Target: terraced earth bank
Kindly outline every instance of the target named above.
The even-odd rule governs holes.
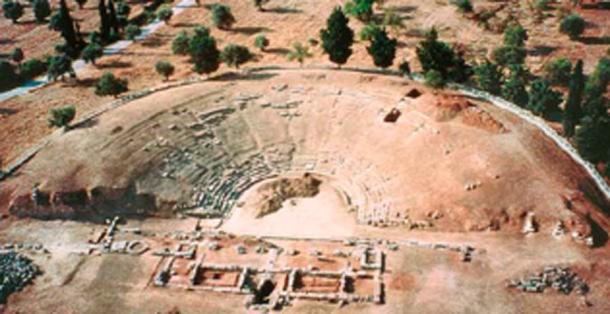
[[[118,213],[152,216],[194,215],[198,217],[232,219],[245,206],[244,193],[257,193],[260,183],[275,178],[314,176],[323,185],[330,184],[344,205],[315,209],[316,216],[335,210],[350,216],[350,222],[385,227],[397,226],[442,231],[520,230],[526,217],[533,213],[540,228],[550,230],[560,221],[571,231],[603,241],[607,239],[609,205],[583,170],[534,127],[516,117],[489,104],[448,91],[433,91],[411,81],[396,77],[346,71],[300,70],[270,70],[233,75],[171,89],[136,100],[102,115],[92,122],[69,131],[46,147],[4,185],[2,209],[14,215],[41,218],[90,218]],[[315,198],[325,193],[307,193],[296,197]],[[252,211],[252,223],[266,219]],[[272,212],[284,210],[276,205]]]

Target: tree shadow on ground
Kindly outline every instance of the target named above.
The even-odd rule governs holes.
[[[19,111],[14,109],[8,108],[0,108],[0,116],[9,116],[17,113]]]
[[[231,72],[226,73],[216,76],[212,77],[208,80],[213,81],[221,81],[219,82],[239,80],[246,81],[257,81],[270,79],[278,75],[274,73],[247,73]]]
[[[302,13],[303,11],[299,9],[286,7],[274,7],[276,8],[265,9],[264,12],[280,14],[295,14]]]
[[[406,14],[411,13],[417,10],[417,7],[415,6],[406,5],[402,6],[393,6],[388,9],[391,9],[398,13],[402,13]]]
[[[603,36],[601,37],[582,37],[578,40],[582,43],[588,45],[610,45],[610,36]]]
[[[290,50],[286,48],[269,48],[271,49],[266,49],[265,52],[268,53],[282,55],[286,55]]]
[[[133,64],[130,62],[121,61],[117,60],[112,60],[114,61],[111,61],[103,63],[97,65],[97,67],[101,69],[118,68],[127,68],[132,66]]]
[[[271,32],[271,29],[270,29],[266,27],[235,27],[237,28],[233,28],[229,31],[237,33],[242,33],[248,35],[252,35],[263,32]]]
[[[98,80],[97,78],[82,78],[84,79],[79,79],[77,80],[77,84],[72,84],[68,86],[71,86],[76,85],[84,87],[94,87]]]
[[[544,45],[535,45],[528,53],[529,55],[534,56],[547,56],[549,55],[557,49],[558,48],[550,46]]]
[[[154,34],[141,41],[142,46],[152,48],[157,48],[164,45],[165,44],[167,39],[171,38],[171,36],[169,35]]]
[[[95,119],[90,119],[81,123],[75,125],[71,127],[70,126],[70,130],[84,129],[90,128],[96,126],[99,122],[97,118],[93,118]]]
[[[176,23],[172,24],[173,27],[182,28],[186,28],[195,27],[201,25],[203,25],[202,24],[186,22],[178,22],[180,23]]]

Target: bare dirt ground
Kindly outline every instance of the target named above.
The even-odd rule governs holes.
[[[154,63],[159,60],[169,60],[177,67],[173,79],[179,79],[194,75],[187,58],[171,55],[171,39],[182,30],[188,31],[198,25],[210,26],[210,13],[204,6],[215,1],[201,1],[202,7],[187,8],[183,13],[172,18],[169,25],[163,27],[153,36],[130,47],[124,53],[103,58],[97,67],[92,67],[80,77],[78,84],[55,83],[29,94],[0,103],[0,132],[12,136],[0,138],[0,154],[4,163],[14,160],[19,154],[51,131],[47,126],[46,119],[49,109],[60,105],[71,104],[76,106],[79,116],[112,99],[93,95],[93,85],[103,72],[110,71],[129,80],[130,89],[137,90],[147,86],[160,84],[161,79],[154,71]],[[328,12],[342,1],[269,1],[266,12],[258,12],[249,1],[228,0],[222,2],[230,5],[237,21],[232,31],[211,30],[221,47],[229,43],[239,43],[256,50],[253,46],[254,38],[260,33],[265,33],[271,44],[266,53],[257,53],[257,59],[250,66],[286,63],[285,53],[295,41],[306,43],[309,38],[317,38],[320,30],[324,25]],[[402,59],[410,60],[415,71],[418,67],[414,48],[426,29],[433,26],[438,27],[442,39],[465,47],[468,56],[479,59],[487,55],[501,41],[501,35],[487,31],[457,12],[454,6],[445,1],[425,1],[394,0],[386,2],[386,7],[392,8],[403,17],[404,29],[399,32],[400,47],[395,64]],[[604,43],[610,23],[604,16],[607,11],[585,10],[581,12],[590,22],[585,34],[585,42],[574,42],[558,32],[558,21],[549,16],[542,26],[532,23],[532,15],[523,2],[517,15],[531,33],[528,47],[531,51],[528,63],[533,70],[539,70],[546,61],[556,56],[569,56],[573,59],[584,58],[586,70],[591,70],[599,57],[605,55],[609,43]],[[3,52],[20,45],[26,47],[26,55],[46,54],[57,42],[50,40],[57,37],[43,25],[18,37],[2,45]],[[372,66],[365,43],[357,43],[354,47],[354,53],[348,64]],[[83,14],[83,30],[95,28],[95,11],[91,2],[82,14],[76,9],[75,15]],[[305,64],[330,64],[319,47],[311,47],[314,57]],[[21,30],[16,32],[3,18],[3,29],[7,29],[9,34],[24,34]],[[494,5],[491,1],[474,1],[475,7]],[[357,34],[363,24],[352,19],[351,24]],[[41,45],[47,48],[31,52],[27,47]],[[30,39],[29,34],[42,33]],[[552,9],[548,14],[556,15]],[[221,72],[227,69],[221,66]]]
[[[401,245],[398,251],[387,249],[386,303],[382,305],[351,304],[339,309],[336,304],[297,301],[285,310],[290,313],[360,312],[365,313],[525,313],[610,313],[608,229],[608,207],[583,169],[533,127],[518,118],[485,103],[451,94],[434,92],[418,84],[393,77],[349,72],[313,70],[266,71],[249,75],[227,75],[208,81],[157,93],[108,112],[87,125],[57,137],[13,177],[3,182],[0,205],[3,216],[18,201],[11,214],[62,219],[49,221],[9,218],[0,220],[0,243],[34,242],[43,244],[50,254],[28,254],[45,272],[21,293],[12,295],[2,313],[101,313],[168,312],[176,309],[183,313],[244,313],[243,296],[154,288],[149,285],[160,260],[149,255],[82,255],[88,238],[103,227],[87,221],[75,222],[65,218],[96,219],[116,214],[137,216],[127,224],[158,234],[194,229],[197,219],[157,219],[150,216],[182,216],[190,203],[198,211],[240,202],[229,217],[200,222],[208,229],[221,222],[220,230],[253,236],[252,242],[264,238],[283,247],[308,252],[314,247],[329,255],[342,245],[327,238],[366,237],[388,241],[418,241],[472,246],[477,249],[472,263],[462,263],[459,253]],[[152,67],[157,60],[168,59],[177,66],[173,81],[192,76],[187,58],[170,55],[171,40],[178,32],[209,23],[209,12],[203,6],[186,10],[153,36],[135,44],[119,55],[106,57],[79,77],[79,83],[58,82],[0,104],[0,134],[0,155],[6,163],[50,132],[45,120],[49,108],[74,103],[80,116],[113,99],[93,95],[94,81],[106,70],[129,79],[132,91],[162,82]],[[342,1],[270,1],[265,12],[257,12],[248,1],[227,0],[238,21],[233,31],[212,31],[221,46],[234,42],[252,47],[254,36],[265,31],[272,44],[266,53],[259,52],[253,66],[285,63],[286,48],[296,41],[304,42],[317,35],[331,9]],[[406,29],[400,32],[401,48],[397,60],[406,58],[417,68],[413,49],[423,29],[437,25],[444,40],[466,44],[469,57],[484,57],[501,39],[458,14],[446,1],[386,1],[405,17]],[[591,22],[582,42],[572,42],[557,32],[557,20],[550,18],[530,34],[528,63],[535,71],[552,56],[583,57],[589,70],[605,51],[610,22],[597,11],[581,11]],[[245,176],[263,180],[274,174],[310,171],[327,176],[316,196],[286,200],[279,211],[257,219],[252,197],[261,181],[241,181]],[[518,278],[549,265],[573,267],[590,284],[589,308],[574,294],[567,296],[551,291],[540,294],[526,294],[504,288],[506,279]],[[242,240],[238,236],[214,254],[207,251],[211,262],[253,263],[268,255],[236,255],[234,245]],[[46,32],[41,25],[19,38],[24,26],[0,25],[27,49]],[[519,233],[527,212],[535,212],[540,232],[526,236]],[[569,230],[595,235],[597,247],[593,250],[571,240]],[[359,42],[348,65],[372,66],[363,43]],[[30,194],[35,183],[50,196],[48,205],[33,206]],[[549,234],[559,220],[566,222],[568,233],[559,240]],[[313,47],[314,56],[307,65],[329,65],[319,47]],[[207,203],[199,197],[212,189],[225,197]],[[155,247],[172,247],[176,239],[153,240]],[[402,112],[396,122],[383,122],[393,108]],[[306,267],[312,257],[305,254],[291,261]],[[333,258],[320,268],[338,268],[340,258]],[[529,30],[533,25],[527,11],[522,11],[523,22]],[[413,87],[424,94],[414,99],[405,96]],[[270,236],[318,238],[313,240],[266,238]],[[236,187],[247,186],[243,195]],[[362,23],[351,21],[356,30]]]
[[[283,313],[436,313],[440,311],[451,313],[520,313],[532,311],[539,313],[604,313],[608,311],[607,297],[610,290],[607,279],[607,251],[590,251],[566,239],[558,241],[543,233],[526,238],[489,233],[453,234],[414,232],[408,234],[371,228],[353,232],[352,237],[380,237],[391,240],[413,240],[425,242],[467,244],[480,250],[469,264],[462,262],[458,253],[432,249],[403,246],[397,251],[386,250],[386,303],[382,305],[352,304],[343,307],[323,302],[294,301],[292,306],[285,307]],[[1,241],[40,243],[49,249],[50,254],[27,254],[44,267],[45,273],[21,293],[11,296],[6,313],[41,313],[45,312],[80,313],[127,313],[142,312],[167,313],[174,308],[185,313],[215,312],[230,313],[244,313],[244,296],[170,288],[158,288],[151,285],[150,281],[161,260],[148,254],[137,256],[115,254],[81,255],[77,253],[93,230],[101,230],[103,226],[74,222],[17,221],[9,227],[2,221]],[[587,297],[592,306],[585,306],[577,294],[564,295],[551,290],[541,294],[527,294],[505,288],[505,280],[519,277],[549,265],[571,267],[591,285],[591,291]],[[280,259],[306,265],[316,260],[307,253],[315,249],[330,257],[326,262],[317,264],[331,269],[339,267],[343,258],[331,257],[334,250],[350,251],[343,244],[324,241],[276,240],[267,240],[286,250],[295,249],[301,252],[297,257],[284,257]],[[246,262],[251,265],[269,258],[268,254],[256,254],[252,251],[244,255],[236,255],[233,244],[223,243],[223,248],[213,252],[203,246],[199,248],[209,262],[219,263]],[[129,220],[127,227],[138,227],[144,232],[173,233],[179,230],[190,230],[196,224],[195,220]],[[257,243],[255,238],[233,238],[230,243],[243,243],[251,250],[250,242]],[[174,240],[167,238],[158,247],[172,247]],[[121,234],[118,238],[129,237]]]

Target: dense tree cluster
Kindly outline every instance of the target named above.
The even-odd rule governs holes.
[[[416,49],[417,55],[424,72],[425,73],[433,70],[441,74],[442,79],[445,81],[466,82],[472,74],[472,69],[466,63],[462,55],[456,51],[446,43],[438,39],[438,34],[435,28],[427,32],[425,39],[419,43]]]

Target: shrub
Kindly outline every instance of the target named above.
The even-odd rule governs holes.
[[[527,54],[525,48],[517,46],[502,46],[497,48],[492,52],[492,56],[495,62],[502,66],[515,65],[520,65],[524,64]]]
[[[433,70],[431,70],[425,73],[425,84],[435,89],[439,89],[444,87],[446,84],[446,82],[442,75],[439,71]]]
[[[20,48],[16,48],[11,52],[10,56],[11,60],[20,65],[24,58],[24,54],[22,49]]]
[[[261,34],[256,37],[254,42],[254,46],[262,51],[265,51],[266,47],[270,46],[269,45],[269,41],[265,35]]]
[[[20,74],[22,78],[27,79],[32,79],[44,73],[47,69],[46,63],[40,60],[36,59],[31,59],[26,61],[21,65]]]
[[[404,60],[404,61],[400,63],[399,68],[399,72],[404,76],[410,76],[411,74],[411,70],[410,65],[408,61]]]
[[[128,90],[127,85],[127,81],[123,79],[116,78],[112,73],[106,71],[102,76],[96,85],[95,92],[98,95],[103,96],[110,95],[115,97],[120,94]]]
[[[48,64],[47,75],[50,80],[54,81],[58,78],[63,78],[66,73],[70,74],[70,76],[76,76],[72,67],[72,61],[70,57],[64,54],[65,55],[61,55],[50,57],[47,62]]]
[[[549,0],[536,0],[534,4],[534,7],[538,10],[544,11],[549,9]]]
[[[171,7],[167,6],[163,6],[157,11],[156,15],[159,20],[163,21],[167,24],[173,15],[173,12]]]
[[[560,26],[560,31],[563,33],[568,35],[571,39],[575,39],[579,38],[584,31],[586,26],[586,22],[580,15],[576,14],[570,14],[561,21]]]
[[[156,72],[163,76],[166,81],[168,80],[170,76],[174,73],[175,68],[174,67],[170,62],[166,61],[158,61],[155,66],[155,68]]]
[[[245,63],[253,57],[247,47],[242,46],[233,44],[230,44],[226,47],[225,47],[221,54],[221,58],[223,62],[229,66],[234,66],[237,70],[241,64]]]
[[[49,3],[48,0],[34,0],[32,4],[35,17],[37,22],[41,23],[45,21],[47,17],[51,16],[51,8]]]
[[[253,0],[254,4],[257,8],[260,11],[264,11],[264,9],[263,5],[269,1],[270,0]]]
[[[103,55],[103,47],[99,44],[95,42],[91,42],[93,43],[88,44],[82,52],[82,59],[87,63],[91,63],[95,65],[96,60],[102,57]]]
[[[87,0],[76,0],[77,5],[78,3],[79,9],[83,9],[83,7],[87,2]]]
[[[299,42],[297,42],[293,44],[293,50],[290,51],[287,55],[288,60],[293,61],[295,60],[299,62],[300,66],[302,66],[304,62],[305,59],[311,57],[312,55],[309,51],[309,47],[305,46]]]
[[[4,90],[16,85],[19,80],[19,78],[15,70],[14,65],[7,61],[0,60],[0,90]]]
[[[2,8],[4,12],[4,16],[8,19],[10,19],[13,23],[17,23],[19,19],[23,16],[24,11],[23,7],[18,1],[6,0],[3,3]]]
[[[479,88],[485,91],[495,95],[500,95],[501,91],[502,81],[503,76],[498,66],[486,60],[485,62],[479,65],[474,68],[475,79]]]
[[[544,66],[545,78],[547,80],[552,84],[564,86],[567,86],[569,82],[572,68],[572,64],[568,59],[564,58],[560,58],[548,63]]]
[[[523,47],[528,39],[527,31],[520,24],[516,23],[512,23],[505,27],[503,41],[504,39],[504,45],[509,46]]]
[[[188,35],[185,31],[181,31],[174,39],[172,42],[172,52],[175,54],[180,55],[184,55],[188,54],[189,46],[189,41],[190,39]]]
[[[125,34],[126,38],[130,40],[135,41],[138,36],[141,35],[141,28],[136,24],[130,24],[126,27],[125,32]]]
[[[372,39],[376,34],[382,31],[381,27],[374,23],[369,23],[364,26],[359,33],[359,39],[363,41],[368,41]]]
[[[49,126],[54,127],[68,127],[69,123],[75,118],[76,110],[74,106],[63,106],[65,107],[54,108],[49,111],[49,116],[48,120]]]
[[[530,90],[530,94],[529,101],[527,106],[529,110],[539,115],[546,116],[555,111],[559,110],[559,105],[562,101],[562,95],[558,92],[551,89],[550,85],[547,81],[543,80],[537,80],[532,83]]]
[[[224,5],[220,4],[217,4],[212,7],[212,19],[213,25],[220,29],[226,30],[231,28],[231,27],[236,21],[233,15],[229,6]]]
[[[459,11],[464,13],[473,11],[473,7],[471,1],[469,0],[456,0],[454,3],[457,7]]]
[[[348,14],[353,16],[362,21],[369,21],[373,14],[373,4],[374,0],[349,0],[345,5],[345,12]]]

